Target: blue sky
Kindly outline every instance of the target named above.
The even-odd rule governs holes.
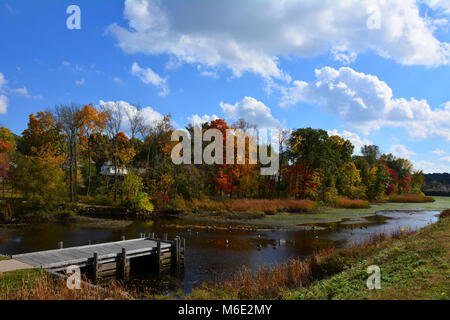
[[[0,123],[19,135],[26,127],[29,114],[51,108],[56,104],[74,102],[98,105],[119,100],[125,109],[139,103],[149,122],[165,114],[171,114],[175,125],[180,126],[203,119],[225,118],[229,123],[242,117],[261,127],[281,127],[289,129],[308,126],[325,129],[350,139],[358,147],[364,143],[376,143],[381,149],[412,160],[416,168],[431,172],[450,172],[450,36],[449,32],[450,2],[445,0],[401,1],[368,0],[332,1],[291,0],[283,2],[268,0],[259,1],[151,0],[39,0],[0,0]],[[81,8],[81,30],[70,30],[66,27],[67,7],[74,4]]]

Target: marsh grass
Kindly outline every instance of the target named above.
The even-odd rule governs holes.
[[[356,199],[351,199],[343,197],[338,197],[336,200],[336,206],[339,208],[351,208],[349,209],[358,208],[370,208],[370,204],[369,201]]]
[[[388,200],[389,202],[408,203],[420,203],[433,202],[436,200],[432,197],[429,197],[421,195],[413,194],[406,194],[404,195],[393,195],[389,196]]]
[[[315,207],[315,202],[308,200],[278,199],[237,199],[222,201],[207,199],[200,200],[196,199],[188,201],[181,198],[171,201],[169,209],[178,212],[198,212],[202,213],[213,212],[236,212],[240,213],[245,212],[261,212],[265,214],[274,214],[278,212],[305,212],[313,210]]]

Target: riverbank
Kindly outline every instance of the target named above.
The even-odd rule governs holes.
[[[450,287],[450,219],[447,215],[436,223],[414,232],[403,229],[390,236],[383,234],[374,234],[367,239],[348,248],[335,251],[331,248],[325,248],[314,254],[311,258],[304,260],[293,259],[285,263],[262,269],[255,273],[245,269],[235,275],[234,280],[217,283],[211,283],[208,287],[196,288],[189,294],[151,295],[131,290],[116,283],[112,283],[107,287],[110,292],[84,287],[82,291],[67,290],[64,281],[51,278],[40,270],[23,270],[0,274],[0,299],[123,299],[123,291],[130,292],[129,298],[164,299],[302,299],[449,299]],[[367,275],[366,270],[369,265],[378,265],[381,270],[381,290],[368,290],[366,286]]]
[[[450,208],[450,197],[435,197],[435,202],[417,203],[402,203],[394,202],[372,203],[369,208],[357,208],[351,209],[323,207],[310,208],[311,204],[301,203],[303,210],[296,212],[288,212],[284,211],[268,214],[258,210],[254,211],[221,211],[189,213],[151,213],[144,215],[129,215],[116,208],[105,206],[77,204],[73,205],[71,210],[65,214],[54,214],[52,219],[34,221],[29,219],[17,220],[11,223],[0,224],[1,227],[16,227],[25,226],[30,223],[55,221],[75,224],[81,227],[94,227],[115,229],[124,228],[136,220],[150,220],[158,217],[177,218],[184,221],[180,228],[194,227],[203,228],[214,225],[218,228],[222,225],[232,225],[239,228],[278,229],[301,229],[310,224],[342,222],[345,218],[355,220],[373,215],[378,212],[389,211],[438,211]]]
[[[435,197],[435,202],[419,203],[407,203],[387,202],[371,204],[371,208],[365,208],[349,209],[325,207],[318,208],[313,211],[296,213],[281,212],[271,215],[260,215],[254,218],[250,215],[240,214],[224,214],[224,215],[208,213],[190,213],[180,214],[179,217],[184,220],[196,222],[219,223],[230,223],[238,225],[246,225],[267,228],[300,228],[304,225],[322,223],[326,223],[339,222],[345,219],[356,219],[371,216],[378,212],[389,211],[441,211],[450,208],[450,197]]]
[[[436,224],[415,232],[400,231],[389,237],[382,235],[374,236],[366,241],[340,251],[322,250],[305,261],[293,260],[284,264],[260,270],[254,275],[248,270],[244,270],[231,281],[211,285],[205,288],[196,289],[184,298],[189,299],[345,299],[450,299],[450,218],[441,218]],[[369,290],[366,285],[368,275],[366,271],[370,265],[377,265],[381,270],[381,290]]]

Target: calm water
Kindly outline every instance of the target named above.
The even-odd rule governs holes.
[[[185,226],[194,223],[173,219],[157,219],[149,221],[137,221],[126,227],[119,229],[105,229],[94,227],[81,227],[76,224],[37,224],[19,228],[0,228],[0,253],[8,255],[43,250],[56,249],[58,241],[63,241],[65,247],[84,245],[91,239],[92,244],[120,240],[123,235],[128,239],[135,238],[141,233],[149,233],[154,232],[159,235],[167,233],[171,239],[178,235],[186,238],[185,270],[183,274],[176,277],[170,276],[157,279],[150,275],[139,275],[132,281],[142,286],[154,287],[158,291],[172,290],[181,288],[187,291],[203,281],[216,280],[227,278],[244,266],[254,269],[286,261],[292,258],[306,257],[318,248],[333,245],[339,248],[365,238],[374,233],[390,233],[406,226],[410,229],[418,229],[437,221],[438,211],[424,211],[420,212],[380,212],[375,215],[364,218],[347,219],[339,223],[309,224],[301,230],[271,230],[211,229]]]

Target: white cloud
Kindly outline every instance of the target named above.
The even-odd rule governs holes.
[[[22,96],[26,98],[31,98],[31,96],[28,91],[26,87],[25,86],[22,88],[20,88],[13,90],[13,92]]]
[[[113,80],[115,83],[119,84],[123,84],[123,81],[118,77],[114,77]]]
[[[0,95],[0,114],[6,114],[7,112],[7,108],[9,100],[8,99],[5,95]],[[2,73],[0,71],[0,92],[2,92],[2,88],[7,82],[7,81]]]
[[[450,173],[450,166],[446,165],[436,165],[435,163],[428,161],[420,160],[422,161],[410,161],[413,165],[415,170],[421,170],[425,173],[427,174],[432,173],[446,173],[446,172]]]
[[[189,123],[193,125],[199,125],[215,120],[219,119],[219,117],[217,115],[213,114],[212,116],[206,115],[200,116],[196,114],[193,115],[189,117],[188,118]]]
[[[5,114],[7,113],[8,99],[6,96],[2,95],[0,95],[0,114]]]
[[[167,78],[162,78],[157,74],[150,68],[142,68],[135,62],[134,62],[131,69],[131,74],[140,78],[143,83],[147,84],[151,84],[157,87],[161,90],[159,93],[160,96],[166,96],[170,92],[166,84],[167,80]]]
[[[7,83],[7,81],[2,73],[0,71],[0,90],[3,86],[3,85]]]
[[[359,154],[361,149],[364,145],[372,145],[373,143],[367,139],[363,138],[362,138],[356,133],[350,132],[345,130],[341,133],[337,132],[339,131],[335,129],[333,130],[328,130],[328,135],[331,136],[339,136],[344,139],[349,140],[354,146],[354,153],[355,153]]]
[[[448,157],[443,157],[438,160],[443,161],[450,162],[450,156],[446,156]]]
[[[246,97],[242,100],[232,105],[221,102],[220,105],[224,114],[227,119],[236,120],[243,118],[252,125],[255,125],[259,128],[279,128],[281,125],[279,121],[273,117],[271,113],[271,109],[261,102],[251,97]]]
[[[80,86],[84,84],[85,83],[85,79],[83,77],[82,79],[75,81],[75,84],[78,86]]]
[[[279,65],[279,58],[292,56],[303,57],[311,57],[329,53],[338,60],[349,62],[355,59],[359,53],[371,51],[381,56],[406,65],[416,65],[435,66],[449,64],[450,43],[442,42],[433,35],[434,28],[430,25],[431,17],[421,17],[416,0],[389,1],[383,0],[356,0],[338,1],[334,0],[274,1],[249,0],[245,1],[207,1],[201,0],[179,1],[144,0],[125,0],[124,18],[128,21],[128,27],[120,26],[116,23],[109,26],[108,31],[116,38],[118,46],[128,54],[141,53],[152,55],[169,54],[171,66],[183,63],[200,64],[208,68],[225,67],[231,70],[235,76],[240,76],[245,72],[253,72],[265,78],[290,79]],[[376,29],[371,24],[375,17]]]
[[[378,129],[386,125],[397,126],[406,128],[412,137],[425,138],[431,136],[440,136],[450,140],[450,102],[438,109],[432,110],[426,100],[394,98],[392,90],[385,82],[380,80],[375,76],[357,72],[350,68],[344,67],[337,70],[330,67],[315,70],[317,81],[309,83],[302,81],[294,81],[292,87],[285,89],[280,106],[287,107],[301,102],[314,104],[323,106],[328,112],[336,115],[351,126],[365,133]]]
[[[127,132],[129,135],[130,123],[127,114],[131,114],[140,113],[143,118],[145,125],[154,125],[155,121],[159,121],[163,119],[163,115],[156,111],[150,107],[146,107],[139,110],[134,106],[124,101],[110,101],[106,102],[100,99],[99,103],[99,107],[102,108],[109,109],[120,108],[122,115],[122,131]]]
[[[437,150],[433,150],[432,153],[437,155],[439,156],[443,156],[447,154],[448,153],[440,149],[435,149]]]
[[[434,10],[437,10],[441,11],[446,14],[450,14],[450,1],[446,0],[421,0],[427,5]]]
[[[404,145],[398,144],[396,144],[391,146],[390,151],[393,155],[400,158],[404,158],[408,159],[413,156],[417,154],[413,151],[408,150]]]

